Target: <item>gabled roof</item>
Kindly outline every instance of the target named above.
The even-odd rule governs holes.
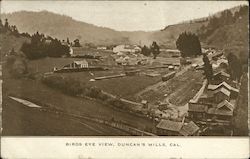
[[[217,109],[219,109],[223,107],[224,106],[226,106],[228,108],[232,111],[234,110],[234,105],[229,102],[226,100],[223,101],[217,105]]]
[[[212,108],[208,109],[208,113],[207,111],[208,114],[219,115],[229,116],[233,116],[233,111],[220,110],[220,109],[215,108]]]
[[[208,105],[200,103],[190,103],[192,102],[188,103],[188,111],[195,112],[206,112],[208,108]]]
[[[213,94],[217,94],[217,93],[221,92],[227,96],[229,97],[231,93],[229,93],[231,92],[226,89],[222,87],[223,88],[220,88],[216,90],[213,91]]]
[[[239,92],[239,90],[231,86],[227,83],[225,82],[220,83],[219,85],[215,85],[209,84],[207,88],[209,90],[215,90],[219,88],[224,87],[231,91],[238,92]]]
[[[175,131],[177,132],[180,131],[181,127],[182,129],[183,123],[179,122],[178,122],[167,120],[162,119],[158,124],[156,127],[162,129],[166,130]]]
[[[227,73],[223,71],[222,71],[215,73],[214,76],[221,76],[219,75],[224,76],[226,76],[224,77],[230,78],[230,75]]]
[[[183,126],[179,132],[181,135],[186,136],[192,135],[199,130],[199,127],[192,121],[190,122],[186,125]]]

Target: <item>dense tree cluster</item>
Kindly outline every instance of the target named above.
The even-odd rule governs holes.
[[[178,50],[180,50],[182,58],[183,57],[187,57],[199,55],[201,54],[201,45],[198,36],[195,35],[195,34],[188,32],[184,32],[180,34],[176,42],[176,46]]]
[[[67,45],[63,45],[58,39],[54,39],[50,37],[45,37],[44,34],[40,34],[39,31],[31,36],[31,42],[29,43],[24,43],[22,46],[21,51],[26,55],[28,59],[36,59],[48,56],[51,57],[60,57],[64,55],[68,55],[69,53],[69,48]]]
[[[153,56],[153,58],[156,59],[156,58],[160,53],[160,48],[158,44],[154,41],[153,42],[150,47],[150,48],[145,45],[143,46],[141,50],[141,54],[143,54],[145,56],[150,56],[152,52]]]
[[[69,53],[69,47],[66,45],[62,44],[60,40],[56,39],[57,38],[53,39],[52,37],[45,37],[45,35],[38,32],[34,34],[31,36],[30,34],[26,33],[20,33],[15,25],[10,25],[7,18],[6,20],[5,18],[5,23],[3,24],[1,20],[0,23],[0,33],[9,33],[17,37],[21,37],[19,36],[31,38],[31,42],[29,43],[24,43],[22,46],[21,51],[26,55],[28,59],[36,59],[48,56],[51,57],[60,57],[64,55],[68,55]],[[67,39],[67,42],[69,42],[69,39]]]

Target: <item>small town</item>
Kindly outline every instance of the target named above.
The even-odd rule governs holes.
[[[60,38],[34,24],[35,32],[25,30],[18,20],[32,24],[31,19],[21,19],[30,16],[58,17],[55,21],[66,21],[67,17],[48,12],[39,12],[35,13],[24,11],[4,14],[1,18],[0,30],[1,34],[1,67],[2,109],[2,135],[35,136],[168,136],[248,136],[248,66],[248,38],[244,39],[247,33],[244,29],[248,29],[248,15],[249,9],[248,5],[242,5],[231,9],[223,10],[217,15],[182,23],[175,26],[167,26],[164,31],[145,33],[140,40],[133,41],[127,38],[135,39],[134,34],[127,33],[128,38],[120,37],[97,41],[94,37],[103,28],[93,29],[92,41],[87,41],[85,37],[67,35],[71,34],[67,28],[59,34],[65,34],[65,38]],[[160,35],[169,30],[173,35],[166,41],[162,40]],[[153,37],[147,44],[143,36]],[[51,19],[44,19],[43,24],[52,23]],[[70,26],[76,25],[77,21],[73,22],[69,17]],[[223,34],[219,33],[221,28],[225,30]],[[191,30],[187,28],[196,26],[196,29]],[[178,32],[171,28],[179,28]],[[138,32],[136,39],[140,37]],[[235,41],[229,39],[235,37]],[[187,25],[185,29],[182,25]],[[127,32],[119,34],[123,35]]]

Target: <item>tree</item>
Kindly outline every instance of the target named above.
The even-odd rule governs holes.
[[[203,55],[204,69],[203,68],[205,76],[208,81],[209,82],[213,77],[213,72],[212,65],[211,65],[209,60],[207,56],[205,54]]]
[[[229,66],[229,71],[232,79],[235,80],[240,81],[240,80],[242,73],[242,65],[240,61],[237,56],[232,53],[233,52],[230,52],[227,57]]]
[[[201,53],[201,47],[200,42],[198,36],[197,36],[194,34],[189,32],[187,33],[188,32],[184,32],[180,34],[176,42],[176,46],[178,50],[180,50],[182,58],[183,57],[189,57],[194,55],[195,56],[200,55]]]
[[[30,43],[24,43],[21,48],[21,51],[30,59],[36,59],[48,56],[51,57],[60,57],[64,55],[69,55],[69,47],[66,45],[62,45],[62,43],[57,39],[56,38],[54,39],[50,37],[45,38],[44,34],[39,34],[39,32],[35,33],[37,34],[32,35]],[[50,40],[51,41],[50,43],[46,43],[46,40]]]
[[[156,42],[154,40],[150,48],[150,49],[153,55],[153,58],[156,59],[157,55],[160,54],[160,49]]]
[[[149,48],[148,48],[145,44],[141,50],[141,54],[143,54],[145,56],[150,56],[151,52]]]
[[[5,20],[5,26],[4,24],[5,29],[9,29],[9,25],[7,17]]]
[[[79,39],[75,39],[74,42],[74,46],[77,47],[81,47]]]
[[[1,19],[0,20],[0,27],[2,28],[4,26]]]
[[[67,36],[67,44],[70,44],[69,38]]]

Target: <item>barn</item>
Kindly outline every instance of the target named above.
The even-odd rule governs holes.
[[[63,68],[67,68],[71,69],[78,68],[88,68],[89,66],[87,61],[85,60],[82,60],[78,61],[74,61],[70,64],[64,66]]]

